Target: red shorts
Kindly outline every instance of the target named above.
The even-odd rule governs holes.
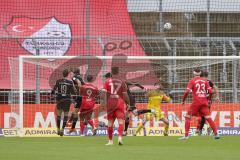
[[[110,120],[115,120],[117,117],[117,119],[121,119],[124,120],[125,118],[125,113],[124,109],[114,109],[116,110],[108,111],[107,115],[107,119]]]
[[[93,111],[93,109],[80,109],[80,118],[83,119],[90,119],[92,115]]]
[[[194,116],[209,116],[210,114],[210,110],[208,106],[209,105],[204,103],[202,104],[201,104],[197,103],[199,104],[193,103],[192,103],[187,113],[187,115]]]
[[[81,111],[85,110],[85,111],[89,110],[93,110],[93,109],[95,105],[95,101],[94,103],[90,102],[88,103],[83,101],[82,103],[79,111],[81,112]]]
[[[81,108],[84,109],[90,109],[94,108],[95,104],[95,101],[89,101],[83,100],[81,105],[80,110]]]
[[[124,121],[125,117],[125,102],[121,99],[109,99],[107,105],[107,119],[110,120],[115,120],[116,118],[119,119],[123,119]]]

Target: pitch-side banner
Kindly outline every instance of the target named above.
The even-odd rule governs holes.
[[[55,111],[55,104],[24,104],[24,114],[23,118],[24,122],[24,128],[56,128],[55,115],[54,111]],[[218,103],[220,104],[214,104],[211,109],[211,116],[219,128],[220,127],[229,128],[240,127],[240,104],[234,104],[230,103],[224,104]],[[180,104],[162,104],[162,109],[165,116],[169,119],[170,123],[170,127],[177,127],[184,128],[184,117],[189,106],[189,103],[183,106]],[[17,105],[12,106],[10,105],[0,105],[0,128],[13,128],[19,126],[19,113],[18,109],[19,109]],[[93,113],[93,117],[96,127],[103,126],[107,124],[106,114],[105,110],[101,109],[96,105]],[[143,119],[144,115],[137,117],[130,114],[130,127],[137,127],[138,123]],[[147,122],[147,127],[163,127],[163,123],[160,121],[154,118]],[[137,104],[137,109],[142,109],[146,108],[146,104]],[[196,127],[196,120],[197,119],[193,118],[191,126]],[[76,125],[79,126],[79,121]]]
[[[25,128],[24,127],[22,136],[27,137],[58,137],[56,128]],[[146,129],[140,132],[141,133],[136,136],[163,136],[164,127],[146,127]],[[240,136],[240,128],[219,127],[218,130],[219,135],[226,136]],[[19,130],[13,129],[1,129],[0,127],[0,136],[10,137],[14,137],[19,136]],[[183,136],[184,134],[184,129],[179,127],[170,127],[169,130],[169,136]],[[76,127],[76,132],[70,133],[68,128],[64,130],[64,136],[72,137],[75,136],[81,136],[80,129]],[[103,127],[98,129],[96,133],[96,136],[107,136],[107,128],[105,127]],[[93,133],[92,128],[87,127],[89,128],[85,128],[84,132],[84,136],[93,136]],[[127,136],[134,136],[134,135],[136,128],[130,128],[129,127]],[[203,135],[213,135],[212,131],[207,131],[206,127],[203,130]],[[191,128],[190,131],[190,135],[192,136],[196,136],[195,132],[196,128]],[[113,133],[114,135],[118,135],[118,131],[117,128],[114,128],[114,132]]]

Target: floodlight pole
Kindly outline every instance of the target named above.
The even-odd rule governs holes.
[[[237,71],[238,72],[237,68],[238,66],[238,60],[233,60],[232,69],[232,86],[233,94],[232,99],[233,97],[233,102],[236,102],[234,103],[238,102],[238,92],[237,85],[238,87],[237,83],[238,77]],[[230,39],[229,43],[233,51],[233,55],[236,56],[237,56],[237,50],[233,42]]]
[[[40,104],[40,66],[37,61],[36,66],[36,89],[35,102],[36,104]],[[40,56],[40,50],[37,43],[36,39],[32,39],[32,41],[36,51],[36,56]]]
[[[85,3],[85,8],[86,24],[86,55],[89,56],[90,56],[90,4],[89,0],[86,0]],[[86,75],[90,74],[88,73],[89,71],[89,66],[88,66],[90,62],[91,61],[87,60],[87,65],[88,63],[87,67],[88,67],[86,74]]]
[[[210,56],[210,0],[207,0],[207,56]],[[209,79],[211,79],[211,68],[208,64],[207,66],[207,69],[210,74],[209,75]]]
[[[162,16],[163,9],[162,4],[162,0],[159,0],[159,29],[161,30],[159,30],[162,35],[163,32],[163,14]]]
[[[98,40],[99,45],[101,46],[102,52],[102,56],[106,56],[106,52],[104,44],[101,37],[99,37]],[[106,64],[106,60],[102,60],[103,63],[102,68],[102,75],[104,75],[106,74],[106,68],[107,70]],[[105,78],[102,76],[102,83],[104,83],[105,82]]]
[[[223,69],[221,77],[222,80],[225,84],[227,81],[227,73],[226,60],[223,60]],[[227,54],[226,43],[224,40],[223,45],[223,56],[226,56]]]
[[[37,61],[36,68],[36,95],[35,102],[36,104],[40,104],[40,66]],[[39,56],[40,54],[40,52],[39,48],[36,48],[36,56]]]

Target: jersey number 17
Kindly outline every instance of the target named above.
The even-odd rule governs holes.
[[[109,83],[109,84],[111,88],[111,94],[112,94],[116,95],[118,92],[121,86],[121,83],[111,83],[113,82]],[[115,86],[116,86],[116,87],[115,88]]]

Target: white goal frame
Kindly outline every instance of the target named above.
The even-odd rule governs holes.
[[[82,59],[93,59],[98,58],[104,60],[110,60],[114,57],[113,56],[41,56],[25,55],[21,55],[18,57],[19,63],[19,136],[22,137],[23,135],[23,127],[24,129],[23,122],[23,114],[24,108],[23,99],[24,87],[23,89],[24,79],[23,77],[24,73],[24,60],[27,59],[75,59],[73,58]],[[128,56],[128,59],[131,60],[195,60],[240,60],[240,56]],[[125,57],[118,56],[113,58],[116,59],[123,59],[127,58]]]

